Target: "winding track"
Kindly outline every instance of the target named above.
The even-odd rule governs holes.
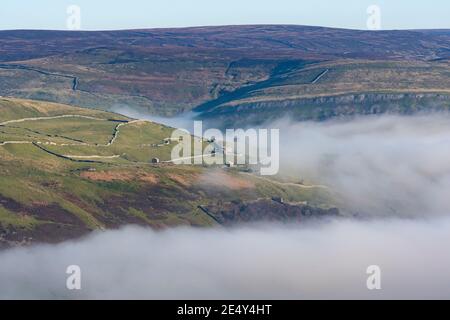
[[[83,118],[92,120],[105,121],[109,121],[108,119],[98,118],[90,116],[76,115],[71,115],[69,114],[67,115],[52,116],[46,117],[35,117],[18,119],[14,120],[10,120],[0,123],[0,126],[4,126],[13,123],[19,123],[27,121],[28,121],[49,120],[63,118],[71,118],[69,117],[78,118]]]
[[[325,70],[318,75],[311,83],[311,84],[315,84],[324,76],[331,70],[329,69],[327,69]]]
[[[32,144],[32,142],[28,141],[3,141],[5,142],[1,142],[0,145],[1,146],[3,146],[9,144]]]

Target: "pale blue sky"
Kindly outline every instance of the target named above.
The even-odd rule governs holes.
[[[81,26],[83,30],[125,29],[136,28],[173,27],[209,25],[249,24],[294,24],[366,29],[367,14],[366,10],[369,5],[376,4],[381,8],[381,25],[383,29],[450,28],[450,0],[444,0],[280,0],[126,0],[2,0],[0,7],[0,29],[66,29],[67,5],[76,4],[81,8]]]

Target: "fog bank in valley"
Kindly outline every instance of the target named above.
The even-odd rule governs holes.
[[[322,123],[293,123],[288,120],[282,120],[269,125],[281,130],[281,141],[280,146],[281,154],[280,169],[282,175],[328,185],[335,192],[340,196],[342,203],[349,211],[367,215],[379,216],[428,217],[450,214],[450,121],[450,117],[445,115],[410,116],[409,117],[389,116],[360,118],[352,121],[330,121]]]
[[[402,221],[395,220],[368,223],[346,220],[333,222],[325,225],[302,227],[263,226],[247,229],[222,230],[176,229],[160,232],[130,227],[123,230],[100,233],[80,241],[53,246],[44,246],[27,249],[19,249],[0,254],[0,298],[95,298],[212,299],[216,298],[233,299],[254,299],[365,298],[369,299],[388,298],[450,298],[450,258],[447,248],[450,238],[450,219],[446,218],[432,222]],[[81,291],[70,291],[66,289],[66,267],[74,264],[81,266]],[[367,275],[366,270],[369,265],[378,265],[381,269],[381,290],[368,290],[366,286]]]

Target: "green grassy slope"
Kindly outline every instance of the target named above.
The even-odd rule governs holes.
[[[169,145],[162,144],[163,139],[169,137],[173,129],[155,123],[128,119],[113,114],[61,105],[13,99],[2,99],[0,108],[0,247],[38,241],[55,242],[80,236],[99,228],[116,228],[126,224],[136,224],[160,228],[179,225],[208,226],[215,225],[216,221],[197,208],[211,203],[237,201],[249,201],[277,196],[293,202],[306,201],[313,205],[328,207],[332,205],[330,192],[321,188],[304,188],[300,186],[284,185],[239,172],[239,169],[227,170],[220,167],[178,166],[169,163],[151,164],[151,159],[157,157],[164,161],[169,159],[173,143]],[[33,117],[70,115],[93,117],[97,119],[73,117],[51,119],[47,118],[12,122],[7,121]],[[108,145],[114,136],[114,142]]]
[[[13,98],[9,97],[0,97],[0,106],[1,110],[0,117],[0,122],[18,119],[38,117],[48,117],[59,116],[68,114],[73,115],[88,116],[103,119],[109,119],[126,120],[129,118],[113,113],[100,111],[61,104],[48,102]]]

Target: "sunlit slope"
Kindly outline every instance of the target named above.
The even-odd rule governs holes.
[[[134,120],[110,113],[81,109],[62,105],[3,98],[1,103],[0,112],[0,247],[35,242],[55,242],[77,237],[96,229],[115,228],[128,224],[136,224],[159,228],[181,225],[210,226],[220,224],[220,220],[199,208],[212,208],[220,214],[222,205],[243,208],[263,199],[270,201],[272,197],[282,198],[291,203],[307,204],[315,207],[302,207],[301,210],[326,210],[333,205],[331,191],[323,187],[305,186],[272,181],[235,169],[225,169],[220,166],[178,166],[168,162],[174,141],[165,142],[174,129],[152,122]],[[284,204],[263,205],[263,210],[278,206],[283,214],[289,213]],[[153,164],[153,158],[158,158],[161,163]]]
[[[6,145],[17,144],[32,144],[53,153],[75,159],[82,159],[85,155],[86,159],[103,158],[113,160],[123,160],[149,162],[154,156],[163,160],[169,160],[171,148],[170,144],[165,144],[165,140],[169,139],[174,129],[147,121],[139,121],[127,118],[117,114],[95,110],[72,107],[66,105],[7,98],[1,98],[0,103],[0,144]]]
[[[66,115],[73,115],[86,116],[104,119],[129,120],[128,118],[117,114],[95,110],[55,103],[31,100],[11,98],[12,97],[0,97],[0,122],[2,122],[19,119],[38,117],[52,117]]]

